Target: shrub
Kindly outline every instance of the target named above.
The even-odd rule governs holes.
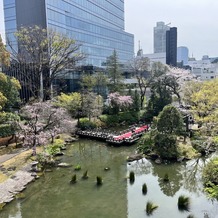
[[[137,149],[141,152],[145,153],[149,153],[151,150],[154,143],[153,136],[152,138],[151,132],[148,132],[144,134],[143,135],[140,139],[139,143],[139,147]]]
[[[215,198],[218,199],[218,159],[217,157],[213,159],[204,167],[203,172],[203,176],[202,174],[204,184],[205,186],[205,190],[209,195],[211,198]]]
[[[77,179],[76,174],[74,174],[71,179],[70,182],[71,183],[73,184],[77,182]]]
[[[82,178],[83,179],[88,179],[88,171],[86,170],[83,175]]]
[[[178,202],[178,209],[181,210],[187,210],[188,211],[189,210],[190,202],[190,198],[183,195],[181,195],[180,197],[179,195]]]
[[[146,205],[146,211],[147,215],[151,215],[152,214],[154,210],[158,208],[158,206],[153,203],[149,201],[148,201]]]
[[[147,193],[147,186],[145,182],[142,186],[142,192],[145,196]]]
[[[98,185],[102,185],[103,183],[102,177],[98,176],[96,178],[96,184]]]
[[[0,125],[0,137],[5,137],[13,135],[15,132],[14,128],[11,128],[13,127],[9,124],[4,124]]]
[[[132,171],[130,171],[129,178],[131,184],[134,183],[135,179],[135,173]]]
[[[154,138],[154,147],[156,151],[160,156],[161,158],[166,159],[176,159],[178,155],[177,149],[176,142],[177,139],[175,135],[167,134],[157,133]]]
[[[93,122],[91,121],[87,118],[81,118],[78,124],[78,127],[82,129],[83,130],[89,129],[93,129],[97,127],[97,125]]]
[[[81,170],[81,165],[77,164],[74,169],[77,171]]]

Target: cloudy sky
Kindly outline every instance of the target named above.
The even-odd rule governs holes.
[[[189,49],[189,54],[199,59],[206,54],[212,57],[218,56],[218,0],[125,0],[125,21],[126,31],[135,34],[135,48],[138,49],[138,42],[140,39],[142,50],[143,48],[144,53],[153,53],[153,27],[156,26],[156,22],[163,21],[166,23],[171,23],[170,27],[177,27],[178,35],[178,46],[187,46]],[[3,0],[0,0],[0,32],[3,32],[3,15],[2,8]]]
[[[153,53],[153,27],[156,26],[156,22],[163,21],[166,23],[171,23],[170,27],[177,27],[178,41],[178,46],[187,46],[189,49],[189,55],[201,59],[202,56],[206,54],[212,57],[218,57],[218,0],[125,0],[125,13],[126,31],[135,34],[135,48],[138,49],[138,42],[140,39],[142,50],[143,48],[144,53]]]

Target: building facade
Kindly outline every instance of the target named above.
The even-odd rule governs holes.
[[[114,49],[117,51],[120,62],[125,63],[129,61],[134,55],[134,36],[131,34],[124,31],[124,0],[44,0],[3,0],[4,2],[5,25],[6,37],[12,41],[16,49],[16,41],[13,34],[22,26],[29,26],[38,25],[44,28],[51,28],[66,35],[82,44],[81,50],[86,54],[87,58],[83,61],[82,65],[91,65],[99,67],[104,66],[106,58],[111,55]]]
[[[177,29],[176,27],[172,27],[171,29],[166,32],[166,64],[177,67]]]
[[[181,46],[177,48],[177,61],[178,63],[182,63],[183,67],[184,66],[188,65],[189,56],[189,52],[188,48],[184,46]]]
[[[156,23],[156,27],[154,27],[154,53],[161,53],[166,52],[166,31],[170,29],[171,28],[167,25],[165,25],[165,23],[161,21]]]
[[[191,67],[191,71],[198,79],[203,80],[201,81],[208,80],[218,78],[218,62],[214,61],[215,60],[217,59],[218,61],[218,58],[210,58],[210,57],[206,55],[204,56],[203,56],[201,60],[192,60],[188,61],[188,65]]]

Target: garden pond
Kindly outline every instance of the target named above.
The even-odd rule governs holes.
[[[135,145],[128,147],[112,147],[103,142],[81,139],[68,146],[64,156],[61,157],[61,161],[72,164],[72,167],[66,168],[54,168],[52,172],[47,172],[37,180],[29,185],[24,192],[25,198],[13,201],[4,207],[0,214],[0,218],[141,218],[148,217],[145,210],[147,202],[150,201],[159,206],[150,217],[159,218],[185,218],[191,214],[196,218],[218,218],[218,203],[207,198],[206,194],[202,190],[201,171],[207,160],[203,159],[193,160],[186,162],[179,163],[158,165],[144,158],[138,161],[130,162],[126,162],[126,157],[136,151]],[[190,206],[189,211],[179,211],[177,205],[179,195],[184,195],[190,197]],[[135,175],[135,179],[134,183],[130,183],[128,177],[130,171],[134,171]],[[100,186],[96,185],[96,176],[101,176],[104,183]],[[146,195],[142,195],[142,185],[146,182],[148,191]],[[70,184],[70,180],[75,173],[78,181],[74,184]],[[89,179],[81,179],[86,169],[88,172]],[[169,177],[169,182],[164,182],[163,177],[167,173]],[[75,171],[74,166],[81,165],[81,170]]]

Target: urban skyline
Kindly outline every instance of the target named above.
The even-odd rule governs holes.
[[[169,0],[164,1],[156,0],[148,3],[142,0],[138,0],[134,1],[130,0],[125,0],[125,30],[130,33],[134,34],[135,38],[135,53],[138,48],[138,41],[140,40],[141,47],[145,53],[153,53],[153,28],[156,24],[156,22],[162,21],[166,23],[171,23],[171,26],[176,26],[178,29],[178,46],[184,46],[188,47],[190,56],[194,55],[197,59],[201,59],[203,55],[208,55],[211,57],[218,56],[217,47],[218,43],[218,39],[216,36],[218,33],[218,27],[215,22],[218,17],[216,10],[218,7],[218,2],[211,0],[202,0],[198,1],[196,0],[190,1],[186,0],[173,2]],[[0,33],[4,31],[3,24],[3,0],[0,0]]]

